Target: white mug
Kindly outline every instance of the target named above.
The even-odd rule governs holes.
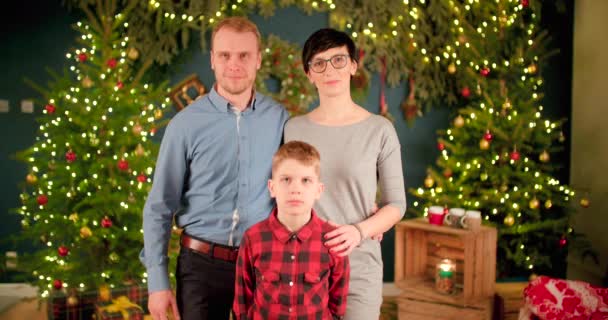
[[[467,210],[465,214],[460,220],[460,225],[464,228],[468,229],[472,231],[477,231],[480,229],[481,225],[481,213],[480,211],[472,210]]]
[[[465,211],[463,208],[452,208],[444,218],[444,224],[445,224],[449,226],[459,228],[461,227],[460,222],[461,218],[464,217]]]

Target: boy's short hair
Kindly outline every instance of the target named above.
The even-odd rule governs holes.
[[[218,31],[223,28],[228,28],[240,33],[253,32],[257,39],[258,50],[261,50],[261,35],[257,26],[251,21],[244,17],[235,16],[233,17],[229,17],[222,20],[216,24],[212,31],[211,40],[211,48],[213,51],[213,45],[215,36]]]
[[[313,33],[305,42],[302,52],[302,63],[305,73],[308,73],[310,68],[309,64],[315,55],[321,52],[334,48],[345,46],[352,61],[358,62],[359,58],[356,51],[356,47],[354,41],[344,32],[329,28],[323,28]]]
[[[272,175],[282,162],[288,159],[292,159],[297,161],[306,166],[313,166],[317,175],[320,176],[320,155],[317,149],[313,146],[305,142],[299,141],[290,141],[280,147],[273,157],[272,162]]]

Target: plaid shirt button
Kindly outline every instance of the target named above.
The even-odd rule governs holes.
[[[293,282],[291,280],[289,283],[289,286],[293,286]]]
[[[295,260],[295,255],[291,255],[291,260]]]
[[[292,312],[292,308],[290,306],[288,309],[288,312]]]

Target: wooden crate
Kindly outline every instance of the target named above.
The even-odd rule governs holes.
[[[462,295],[446,295],[436,292],[432,281],[419,278],[419,279],[402,280],[397,283],[402,289],[402,293],[397,299],[397,304],[399,319],[418,320],[491,320],[493,313],[493,297],[479,297],[465,304],[464,299]]]
[[[420,279],[433,281],[436,265],[441,259],[448,258],[456,262],[455,284],[462,298],[463,305],[471,304],[477,298],[493,297],[495,291],[496,257],[496,240],[497,234],[495,228],[484,226],[477,232],[445,226],[430,225],[424,217],[400,222],[396,225],[395,244],[395,281],[398,285],[401,280]]]

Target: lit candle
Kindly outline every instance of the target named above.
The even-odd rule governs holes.
[[[437,292],[448,294],[452,293],[454,286],[453,276],[455,271],[455,263],[449,259],[443,259],[438,263],[436,267],[435,285]]]

